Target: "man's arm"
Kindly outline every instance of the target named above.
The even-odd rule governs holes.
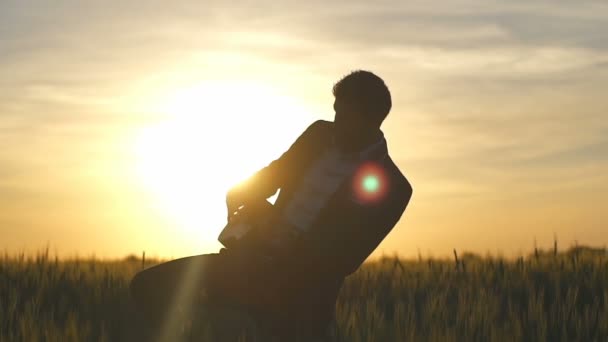
[[[238,184],[229,190],[226,196],[226,202],[228,210],[228,217],[241,206],[245,204],[269,198],[276,193],[278,189],[282,187],[286,178],[293,168],[294,162],[304,147],[312,132],[323,121],[319,120],[311,124],[296,140],[287,151],[282,154],[279,158],[273,161],[267,166],[258,171],[244,181]]]

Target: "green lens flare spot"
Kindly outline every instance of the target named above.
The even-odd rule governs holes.
[[[375,192],[379,189],[380,183],[380,182],[377,176],[373,175],[368,175],[364,177],[363,182],[363,189],[367,192]]]

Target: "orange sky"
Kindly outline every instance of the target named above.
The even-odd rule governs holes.
[[[608,100],[604,94],[608,83],[608,47],[603,30],[608,22],[608,4],[598,1],[579,3],[462,0],[430,7],[426,2],[285,3],[280,9],[271,0],[240,7],[222,2],[189,3],[137,2],[111,5],[97,1],[75,4],[67,1],[30,5],[11,0],[0,5],[0,237],[0,249],[34,251],[47,245],[62,255],[91,255],[117,257],[146,250],[149,255],[176,257],[218,250],[216,238],[224,223],[223,194],[229,185],[279,156],[311,121],[333,118],[331,86],[353,69],[370,69],[385,79],[393,95],[393,109],[383,127],[392,157],[416,189],[406,213],[376,254],[447,255],[454,249],[514,255],[530,250],[535,238],[540,246],[551,246],[555,233],[564,247],[577,242],[602,246],[608,244]],[[286,127],[284,135],[277,135],[274,127]]]

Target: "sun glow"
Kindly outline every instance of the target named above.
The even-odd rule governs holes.
[[[198,235],[193,237],[213,242],[225,223],[225,193],[230,187],[264,166],[284,152],[303,129],[311,123],[312,117],[300,103],[270,87],[255,83],[239,82],[219,82],[215,81],[195,85],[176,90],[165,98],[154,101],[154,107],[164,115],[166,119],[146,127],[139,132],[135,142],[136,170],[137,180],[152,194],[159,209],[186,233]]]

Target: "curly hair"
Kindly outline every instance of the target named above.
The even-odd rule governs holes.
[[[345,76],[333,86],[332,92],[335,98],[339,98],[351,103],[362,110],[364,114],[370,116],[371,119],[380,124],[387,116],[392,106],[391,95],[389,90],[382,79],[371,72],[363,70],[356,70]]]

